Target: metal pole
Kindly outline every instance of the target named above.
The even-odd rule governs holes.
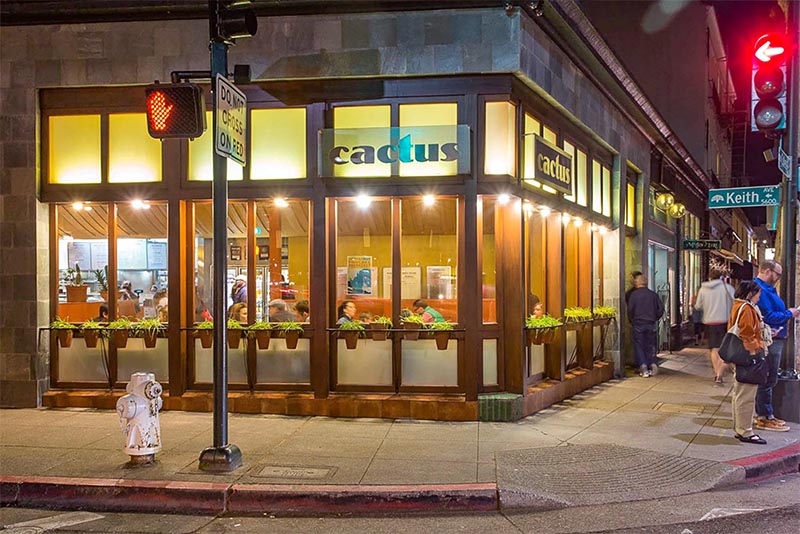
[[[228,202],[227,159],[217,154],[212,147],[213,157],[213,186],[212,190],[213,206],[213,302],[212,311],[215,323],[214,332],[213,363],[214,381],[213,446],[202,451],[199,461],[199,469],[206,471],[221,472],[233,471],[242,465],[242,454],[238,447],[228,443],[227,412],[227,289],[226,285],[227,269],[227,206]],[[211,80],[214,94],[212,117],[212,131],[216,138],[217,132],[216,75],[227,76],[227,43],[213,39],[210,45],[211,61]],[[216,18],[217,0],[209,0],[210,24],[214,25]],[[212,28],[212,37],[216,33]]]

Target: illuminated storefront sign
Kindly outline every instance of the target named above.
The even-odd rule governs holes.
[[[451,176],[470,173],[470,147],[469,128],[465,125],[433,126],[349,129],[326,129],[321,131],[320,156],[320,173],[324,177]]]
[[[572,157],[568,154],[542,138],[538,136],[534,136],[534,144],[535,172],[534,179],[548,185],[566,194],[572,194],[573,170]]]

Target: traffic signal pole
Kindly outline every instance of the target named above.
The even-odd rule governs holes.
[[[202,451],[199,461],[199,470],[215,472],[230,472],[242,466],[242,455],[240,449],[235,445],[228,443],[228,417],[227,328],[227,289],[226,285],[227,269],[227,207],[228,203],[227,158],[215,152],[216,138],[212,144],[213,164],[213,180],[212,193],[213,205],[213,302],[212,311],[214,319],[213,374],[214,385],[213,390],[213,446]],[[211,67],[211,80],[214,93],[212,119],[212,130],[217,136],[217,99],[216,74],[227,77],[227,55],[228,45],[221,39],[215,37],[217,28],[211,28],[212,41],[210,45]],[[215,25],[217,4],[216,0],[209,0],[210,24]]]

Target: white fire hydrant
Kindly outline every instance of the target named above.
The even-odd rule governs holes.
[[[117,403],[116,408],[120,418],[121,429],[126,439],[124,452],[131,456],[131,464],[146,464],[154,461],[154,454],[161,451],[160,426],[158,413],[162,406],[161,394],[163,389],[160,383],[156,381],[153,373],[136,372],[132,374],[126,389],[128,393],[120,398]]]

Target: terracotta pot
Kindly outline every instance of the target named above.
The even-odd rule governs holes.
[[[298,330],[289,330],[285,332],[284,336],[287,349],[292,350],[296,349],[300,335],[302,332]]]
[[[148,332],[143,332],[142,336],[144,341],[145,348],[155,348],[158,336],[158,332],[156,331],[151,332],[147,331]]]
[[[436,331],[433,335],[436,342],[437,348],[439,350],[447,350],[449,340],[450,336],[450,331]]]
[[[556,328],[547,328],[545,329],[534,329],[528,330],[529,343],[535,345],[539,345],[548,344],[552,342],[555,338]]]
[[[388,333],[386,325],[379,323],[370,323],[371,338],[376,341],[386,341]]]
[[[117,348],[125,348],[127,344],[129,333],[128,329],[116,329],[111,331],[111,338]]]
[[[200,340],[202,348],[207,349],[212,348],[213,344],[213,337],[214,337],[212,329],[205,329],[196,331],[196,335]]]
[[[227,341],[229,349],[238,349],[241,343],[242,333],[242,329],[227,329]]]
[[[73,331],[68,329],[59,329],[55,331],[57,339],[60,344],[61,348],[70,348],[73,337]]]
[[[83,331],[84,342],[87,348],[94,348],[97,346],[99,335],[99,331],[95,329],[87,329]]]
[[[268,350],[269,348],[271,335],[269,330],[255,330],[255,336],[257,343],[258,349],[263,350]]]
[[[413,331],[405,332],[404,335],[405,339],[412,340],[418,340],[420,332],[418,331],[422,326],[416,323],[407,323],[403,322],[403,328],[406,330],[417,330],[417,331]]]
[[[74,286],[66,285],[67,301],[70,302],[87,302],[87,297],[88,285],[84,285]]]
[[[587,323],[586,321],[576,321],[574,322],[569,322],[564,325],[565,330],[570,331],[575,331],[583,329]]]
[[[340,333],[340,336],[344,338],[346,345],[347,350],[356,350],[359,336],[359,331],[346,331]]]

